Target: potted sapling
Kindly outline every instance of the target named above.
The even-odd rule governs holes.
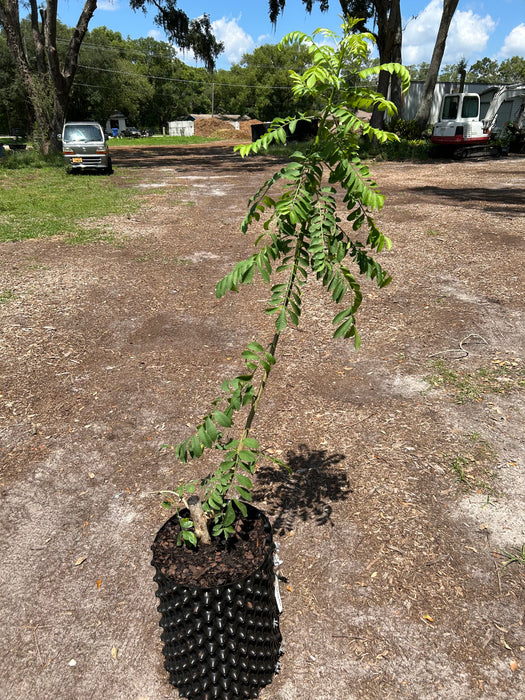
[[[390,241],[376,226],[373,215],[385,201],[365,164],[359,160],[359,139],[375,139],[381,143],[398,138],[393,134],[372,128],[357,112],[381,109],[394,116],[396,107],[366,84],[368,77],[384,69],[398,76],[405,91],[409,84],[409,73],[397,63],[358,70],[374,40],[369,33],[353,33],[358,21],[349,18],[343,22],[340,35],[320,28],[311,36],[298,32],[289,33],[280,43],[305,45],[310,57],[310,67],[301,75],[290,71],[295,96],[324,106],[317,111],[274,120],[267,132],[255,142],[235,147],[243,158],[265,151],[272,144],[284,144],[299,122],[317,124],[316,136],[275,172],[251,198],[240,230],[247,235],[259,221],[254,253],[237,263],[215,288],[219,298],[252,282],[257,275],[270,287],[266,312],[270,317],[268,337],[251,342],[242,352],[242,371],[222,383],[221,392],[190,436],[172,449],[183,465],[206,454],[216,460],[214,469],[203,479],[191,478],[175,489],[162,491],[165,506],[177,509],[158,534],[152,547],[166,668],[181,697],[226,700],[256,697],[278,668],[281,645],[278,603],[275,588],[274,547],[269,519],[251,504],[254,476],[262,459],[271,459],[251,427],[275,363],[279,361],[278,347],[281,336],[299,326],[307,281],[313,277],[341,309],[334,317],[334,337],[348,339],[358,349],[360,341],[355,318],[363,297],[358,279],[361,274],[384,288],[391,279],[373,255],[390,247]]]

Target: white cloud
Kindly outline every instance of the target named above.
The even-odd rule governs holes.
[[[449,62],[456,61],[464,57],[469,61],[470,57],[478,53],[484,52],[491,34],[493,33],[496,27],[496,23],[489,14],[484,17],[475,14],[470,10],[465,12],[457,11],[452,21],[447,43],[444,59]]]
[[[223,42],[225,48],[224,55],[230,63],[235,63],[239,62],[245,53],[251,53],[256,46],[255,42],[252,37],[243,30],[238,23],[240,16],[236,19],[229,19],[223,18],[212,22],[212,29],[217,40]]]
[[[231,19],[223,18],[212,22],[211,27],[216,40],[224,43],[224,51],[218,58],[218,66],[223,68],[228,69],[230,64],[239,62],[245,53],[251,53],[261,42],[262,37],[259,38],[256,43],[251,36],[244,31],[239,25],[240,16],[236,19]],[[177,56],[187,64],[202,65],[202,61],[198,61],[195,57],[192,51],[182,50],[174,46]]]
[[[147,36],[156,40],[157,41],[162,42],[160,41],[165,41],[165,33],[160,30],[155,29],[151,29],[148,33]]]
[[[97,9],[101,10],[110,11],[116,11],[121,9],[119,4],[117,0],[99,0],[97,3]]]
[[[496,24],[490,15],[481,16],[469,11],[456,11],[452,20],[448,36],[443,63],[450,63],[455,62],[464,57],[468,62],[471,56],[483,51],[487,44],[490,34],[495,30]],[[424,61],[429,62],[431,58],[437,33],[441,18],[443,4],[442,0],[432,0],[415,19],[408,21],[403,37],[403,60],[406,65],[418,64]]]
[[[271,43],[275,43],[275,36],[273,36],[269,34],[263,34],[258,37],[256,42],[257,46],[261,46],[265,44]]]
[[[514,56],[521,56],[525,57],[525,23],[521,23],[510,32],[505,39],[504,44],[499,54],[501,57],[506,58]]]

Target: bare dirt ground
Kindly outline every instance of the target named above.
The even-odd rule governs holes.
[[[513,156],[498,160],[423,164],[373,163],[372,170],[388,200],[378,219],[394,246],[379,257],[394,279],[384,291],[367,284],[359,321],[364,344],[357,354],[346,341],[332,341],[331,307],[314,283],[309,290],[302,330],[288,332],[256,426],[257,435],[270,450],[288,460],[294,476],[260,470],[256,500],[273,519],[281,558],[282,631],[285,643],[281,672],[261,694],[262,700],[519,699],[524,697],[525,633],[525,568],[501,555],[525,544],[524,364],[525,360],[525,158]],[[114,151],[114,176],[125,187],[140,185],[145,195],[139,213],[100,222],[101,232],[113,231],[115,240],[72,246],[63,238],[6,243],[1,246],[0,291],[11,290],[0,305],[2,337],[1,390],[0,698],[32,700],[158,700],[178,697],[164,674],[149,547],[166,516],[154,491],[171,486],[189,474],[160,446],[186,437],[226,378],[239,368],[239,353],[250,340],[270,338],[271,328],[263,313],[267,290],[258,282],[241,294],[215,300],[214,283],[252,249],[252,239],[238,233],[247,200],[275,165],[268,157],[242,162],[228,142],[204,147]]]

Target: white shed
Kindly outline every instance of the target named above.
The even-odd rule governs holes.
[[[116,129],[117,133],[122,131],[122,130],[126,129],[126,119],[125,115],[118,111],[110,115],[106,123],[105,130],[106,134],[114,134],[113,130]]]
[[[194,120],[180,120],[178,121],[174,121],[168,122],[168,132],[169,136],[182,136],[186,137],[194,135]]]

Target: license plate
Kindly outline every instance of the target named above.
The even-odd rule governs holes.
[[[73,163],[82,163],[82,158],[80,157],[74,157],[71,159]]]

